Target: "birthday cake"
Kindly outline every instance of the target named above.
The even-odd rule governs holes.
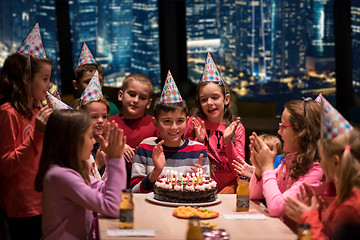
[[[168,177],[165,176],[160,178],[155,182],[154,189],[154,199],[162,201],[170,202],[183,203],[202,203],[211,202],[216,200],[217,188],[217,183],[212,179],[208,177],[201,179],[194,177],[185,177],[177,180],[176,178],[169,181]]]

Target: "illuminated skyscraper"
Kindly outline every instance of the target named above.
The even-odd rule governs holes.
[[[160,69],[159,46],[159,32],[158,19],[157,0],[133,0],[133,25],[132,29],[133,43],[131,65],[131,72],[141,72],[145,74],[150,77],[154,84],[154,88],[160,89]]]
[[[358,1],[352,1],[351,4],[351,18],[352,40],[352,52],[353,56],[352,60],[353,68],[353,82],[354,90],[358,93],[360,93],[360,2]]]

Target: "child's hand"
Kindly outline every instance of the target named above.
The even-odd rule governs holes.
[[[198,170],[198,169],[202,168],[203,159],[203,155],[202,152],[199,156],[199,159],[197,163],[194,167],[190,167],[191,171],[190,169],[189,172],[190,174],[194,172],[195,174]]]
[[[315,196],[311,198],[311,203],[308,205],[296,199],[289,197],[285,198],[285,211],[287,216],[297,222],[302,214],[307,211],[311,210],[315,210],[318,209],[319,205],[317,198]]]
[[[110,123],[110,127],[106,136],[108,136],[106,141],[102,136],[98,136],[100,137],[100,141],[101,147],[103,150],[107,155],[109,159],[115,158],[119,158],[124,154],[126,142],[126,136],[124,136],[123,131],[123,130],[118,128],[118,124],[113,121]]]
[[[151,182],[155,182],[158,177],[161,173],[165,165],[166,161],[165,156],[163,150],[162,144],[164,143],[164,140],[162,140],[154,147],[152,155],[152,159],[154,164],[154,168],[152,172],[151,173],[150,172],[149,179]]]
[[[192,117],[192,121],[194,128],[195,134],[198,142],[204,142],[206,134],[205,122],[202,119],[200,124],[198,120],[198,119],[194,117],[193,119]]]
[[[255,170],[255,167],[248,164],[242,159],[239,157],[237,157],[237,161],[233,161],[232,164],[233,165],[236,172],[241,175],[251,178],[251,177]]]
[[[96,153],[95,160],[95,162],[98,168],[99,169],[104,166],[105,162],[106,156],[105,152],[103,151],[99,148]]]
[[[43,132],[45,131],[45,127],[47,122],[49,118],[49,117],[53,111],[52,109],[47,106],[42,108],[41,108],[38,113],[35,119],[35,127],[38,131]]]
[[[261,170],[263,172],[267,170],[272,170],[274,169],[273,164],[275,158],[277,154],[277,143],[274,144],[273,149],[270,149],[266,143],[259,138],[255,132],[254,131],[250,137],[250,151],[253,156],[253,160]]]
[[[126,144],[125,147],[125,153],[124,151],[125,160],[130,163],[133,161],[134,153],[135,153],[135,149],[131,148],[130,146]]]
[[[235,131],[237,127],[240,122],[240,117],[236,117],[238,118],[230,124],[225,130],[223,134],[224,138],[224,145],[228,144],[229,143],[230,143],[232,137],[235,133]]]

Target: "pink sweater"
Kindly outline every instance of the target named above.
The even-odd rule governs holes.
[[[79,174],[75,170],[54,165],[48,171],[44,179],[43,201],[42,205],[43,209],[42,223],[43,239],[94,239],[93,218],[92,211],[113,217],[119,217],[119,205],[121,201],[122,190],[126,187],[126,175],[125,162],[123,157],[120,158],[112,159],[108,160],[107,164],[108,177],[105,182],[97,179],[91,178],[91,186],[87,185]]]
[[[40,157],[42,149],[43,135],[44,134],[35,129],[35,117],[39,110],[34,108],[32,120],[26,118],[14,109],[8,102],[0,106],[0,185],[0,202],[1,206],[5,211],[8,217],[29,217],[41,214],[41,193],[36,192],[34,188],[34,181],[38,170]]]
[[[218,192],[220,192],[223,188],[236,179],[237,175],[232,165],[232,161],[236,160],[239,155],[243,160],[245,157],[245,151],[244,147],[245,143],[245,130],[242,124],[240,122],[235,132],[235,137],[236,141],[234,144],[231,140],[230,144],[224,145],[223,133],[226,128],[226,123],[215,123],[205,120],[204,120],[207,133],[205,139],[204,144],[206,147],[211,169],[211,177],[214,178],[218,185]],[[188,121],[188,123],[185,132],[185,137],[193,140],[197,140],[194,135],[193,132],[192,116]],[[199,122],[202,120],[198,117]]]
[[[251,178],[249,187],[250,189],[250,199],[260,199],[265,197],[269,212],[270,216],[276,217],[285,216],[285,203],[284,199],[287,197],[297,198],[297,195],[300,191],[300,187],[304,182],[314,187],[319,187],[323,176],[323,172],[321,168],[319,163],[314,163],[313,165],[305,175],[300,177],[296,180],[292,179],[288,174],[290,169],[292,160],[296,158],[297,154],[287,154],[284,161],[278,168],[272,170],[268,170],[262,173],[262,179],[258,182],[254,172]]]

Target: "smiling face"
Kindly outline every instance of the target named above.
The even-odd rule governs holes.
[[[31,84],[31,90],[32,96],[35,101],[44,100],[46,95],[46,92],[50,89],[51,85],[50,81],[51,75],[51,65],[46,63],[42,63],[40,68],[38,72],[34,74]]]
[[[158,119],[153,118],[153,122],[155,126],[159,129],[161,136],[161,137],[164,141],[164,145],[170,147],[177,147],[181,146],[182,142],[182,135],[184,134],[186,126],[187,120],[187,118],[186,113],[179,110],[175,110],[174,112],[165,112],[161,109],[160,112],[157,118]]]
[[[226,94],[225,98],[221,88],[217,83],[210,82],[200,88],[199,93],[199,99],[202,110],[206,116],[208,121],[214,122],[218,123],[223,122],[224,109],[225,105],[229,104],[230,100],[230,94]]]
[[[146,83],[136,80],[130,81],[127,87],[124,91],[120,90],[118,96],[118,100],[122,102],[122,114],[125,119],[134,119],[139,118],[143,116],[145,112],[145,110],[150,108],[151,101],[150,90],[151,92],[150,86]]]
[[[96,142],[93,136],[93,127],[91,123],[90,126],[86,131],[85,135],[83,136],[84,140],[82,145],[80,147],[79,145],[78,157],[80,161],[87,161],[89,158],[90,157],[93,146]]]
[[[288,153],[299,152],[298,136],[297,132],[294,131],[294,127],[281,127],[283,128],[279,128],[278,133],[283,141],[283,151]],[[290,119],[290,113],[287,108],[285,108],[282,114],[281,118],[281,122],[284,126],[285,125],[291,126]]]
[[[99,136],[103,135],[104,131],[104,126],[108,121],[108,117],[107,108],[105,104],[101,102],[92,102],[92,103],[87,106],[86,106],[85,110],[90,116],[92,120],[93,126],[93,135],[97,143],[98,141],[99,143],[100,139]]]

